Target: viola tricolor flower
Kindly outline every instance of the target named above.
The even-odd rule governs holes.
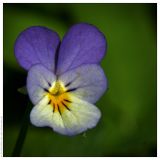
[[[81,23],[71,27],[61,42],[57,33],[45,27],[36,26],[28,28],[21,33],[17,39],[15,45],[15,55],[18,62],[24,69],[28,70],[27,83],[27,89],[30,99],[34,105],[34,106],[30,114],[30,119],[32,124],[38,127],[48,126],[58,133],[65,135],[75,135],[83,132],[88,129],[96,126],[101,116],[101,112],[94,104],[102,95],[105,91],[107,87],[107,81],[104,73],[99,64],[106,52],[106,41],[104,35],[94,26],[89,24]]]

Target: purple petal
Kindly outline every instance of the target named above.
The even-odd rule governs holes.
[[[105,75],[103,71],[99,65],[95,64],[90,64],[86,65],[83,65],[67,72],[63,74],[59,77],[59,80],[63,82],[68,91],[69,92],[75,96],[91,103],[95,103],[102,95],[105,91],[107,87],[107,83]]]
[[[59,54],[57,70],[57,74],[61,74],[68,70],[75,68],[80,65],[83,64],[99,63],[103,57],[106,51],[106,41],[104,36],[95,26],[83,23],[79,24],[77,24],[72,27],[64,37],[62,43],[60,47]]]
[[[37,65],[36,65],[30,68],[29,73],[28,71],[27,84],[27,88],[29,95],[30,98],[33,104],[37,104],[44,96],[45,92],[45,89],[49,89],[51,85],[55,82],[56,78],[56,76],[50,71],[43,66],[39,64]]]
[[[37,64],[39,63],[44,65],[47,68],[53,71],[54,71],[55,67],[55,55],[60,42],[59,36],[54,32],[48,28],[35,26],[27,29],[22,32],[17,39],[15,45],[15,54],[16,58],[21,66],[25,69],[28,70],[32,65]]]

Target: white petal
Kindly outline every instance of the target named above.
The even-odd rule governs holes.
[[[65,108],[63,112],[61,114],[57,111],[53,112],[53,107],[50,105],[48,105],[49,100],[47,96],[42,99],[39,104],[34,107],[31,112],[30,118],[33,125],[41,127],[46,126],[50,126],[53,130],[61,134],[66,135],[75,135],[83,132],[89,128],[92,128],[96,126],[101,116],[99,109],[95,106],[85,101],[78,98],[71,94],[70,97],[71,103],[68,102],[67,105],[69,108],[69,110]]]
[[[96,126],[101,116],[100,110],[95,106],[85,101],[78,98],[73,95],[71,95],[71,99],[72,103],[71,102],[69,106],[70,110],[71,111],[66,110],[63,112],[62,117],[64,124],[68,133],[68,135],[75,135],[81,133],[90,128],[92,128]]]
[[[30,116],[30,117],[32,124],[36,125],[34,126],[42,127],[47,125],[51,119],[52,115],[52,111],[53,111],[52,107],[49,105],[47,105],[49,101],[48,97],[46,95],[32,110]]]
[[[53,107],[50,105],[48,105],[49,100],[47,96],[45,96],[32,110],[30,116],[31,123],[36,126],[39,127],[50,126],[48,127],[54,128],[52,129],[63,134],[67,133],[66,132],[66,130],[63,123],[61,115],[57,112],[54,112],[53,114]]]
[[[99,109],[94,105],[88,102],[75,97],[76,96],[72,96],[72,100],[73,102],[70,107],[71,111],[75,116],[79,122],[81,126],[85,129],[90,128],[92,128],[96,126],[101,116],[101,113]]]

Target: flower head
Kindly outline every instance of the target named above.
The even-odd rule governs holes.
[[[83,132],[89,128],[95,127],[101,116],[100,110],[93,104],[102,96],[107,87],[107,83],[105,75],[99,64],[106,51],[106,41],[104,36],[95,26],[83,23],[72,26],[64,37],[60,44],[60,39],[57,33],[47,28],[37,26],[28,28],[21,33],[17,39],[15,45],[15,55],[19,63],[24,69],[28,70],[27,83],[27,90],[30,98],[34,106],[31,112],[30,117],[31,123],[39,127],[48,126],[57,132],[66,135],[74,135]]]

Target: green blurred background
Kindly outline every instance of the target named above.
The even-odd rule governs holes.
[[[156,73],[157,59],[157,38],[157,4],[4,4],[4,69],[4,156],[11,156],[19,132],[25,109],[27,105],[27,97],[17,92],[17,89],[25,85],[27,73],[18,65],[14,56],[14,42],[19,33],[28,27],[38,25],[45,26],[54,30],[62,37],[71,26],[76,23],[85,22],[95,25],[105,34],[108,44],[108,49],[107,54],[101,63],[109,82],[109,89],[97,103],[102,113],[102,117],[96,128],[88,131],[84,134],[78,135],[74,137],[66,137],[53,132],[50,128],[38,128],[29,124],[28,133],[20,156],[157,156],[157,77]]]

